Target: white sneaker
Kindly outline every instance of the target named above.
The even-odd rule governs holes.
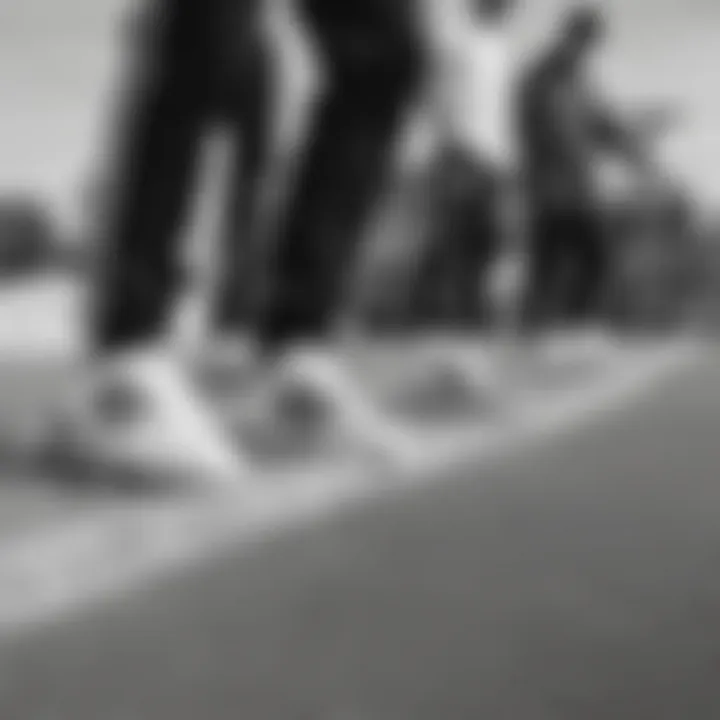
[[[422,407],[436,402],[439,407],[471,407],[485,411],[489,409],[496,410],[504,405],[505,395],[500,373],[491,356],[484,350],[464,347],[458,348],[445,347],[430,350],[421,366],[413,392],[417,393]]]
[[[102,480],[103,475],[119,473],[123,477],[149,483],[192,484],[202,486],[237,484],[247,476],[247,468],[235,451],[232,444],[192,383],[178,364],[168,357],[138,352],[106,361],[91,369],[90,376],[67,402],[57,422],[50,430],[54,451]]]
[[[370,396],[341,357],[329,350],[317,348],[300,348],[289,353],[282,360],[275,381],[273,400],[278,422],[287,422],[314,432],[323,434],[328,440],[340,443],[342,447],[359,451],[364,455],[409,470],[420,461],[421,447],[409,431],[389,416]]]

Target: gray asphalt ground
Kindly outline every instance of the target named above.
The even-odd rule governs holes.
[[[720,473],[720,365],[715,351],[639,403],[494,465],[453,470],[441,484],[288,533],[248,554],[239,550],[55,626],[7,641],[0,649],[0,717],[4,720],[363,720],[624,720],[689,720],[720,717],[720,625],[717,620],[720,603]]]

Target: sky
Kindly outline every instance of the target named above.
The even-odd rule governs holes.
[[[112,102],[123,66],[119,37],[120,21],[130,8],[130,0],[0,0],[0,192],[31,190],[47,198],[61,220],[71,225],[81,219],[83,191],[104,165],[102,148],[113,106]],[[611,28],[602,75],[607,92],[625,104],[667,102],[682,109],[682,121],[666,145],[666,155],[707,206],[720,203],[720,104],[715,78],[720,61],[720,4],[715,0],[603,0]],[[549,37],[567,0],[521,0],[518,35],[530,53]],[[297,41],[288,32],[283,33],[287,66],[301,75],[308,69],[299,61]],[[291,83],[301,95],[304,76]],[[292,116],[292,101],[284,112]]]

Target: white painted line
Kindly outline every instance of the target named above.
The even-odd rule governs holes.
[[[536,400],[525,407],[514,424],[469,429],[467,433],[454,432],[434,438],[418,468],[397,481],[369,482],[368,470],[340,470],[336,467],[277,478],[221,497],[150,504],[141,509],[115,511],[87,521],[65,526],[6,545],[0,553],[0,632],[18,631],[83,607],[87,603],[129,588],[157,574],[198,558],[225,542],[250,545],[278,532],[337,511],[344,506],[438,481],[450,465],[467,460],[479,461],[529,442],[540,441],[627,403],[697,356],[698,347],[690,343],[671,346],[622,364],[618,371],[580,392]]]

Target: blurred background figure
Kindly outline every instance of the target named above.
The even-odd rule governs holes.
[[[516,8],[515,0],[464,0],[442,3],[429,0],[428,9],[433,65],[430,111],[437,144],[430,193],[431,215],[427,241],[422,249],[414,290],[417,319],[470,328],[485,326],[489,318],[487,282],[494,258],[501,250],[506,229],[503,225],[505,205],[512,185],[517,153],[514,132],[515,61],[512,45],[512,22]]]
[[[676,179],[668,178],[654,187],[629,193],[613,207],[608,208],[607,229],[612,272],[608,282],[606,302],[610,320],[619,327],[634,331],[667,331],[680,326],[695,306],[700,288],[699,261],[699,242],[700,236],[696,209],[686,190]]]
[[[530,69],[523,83],[520,118],[524,162],[525,186],[529,211],[528,228],[531,265],[525,316],[526,326],[535,328],[560,323],[583,327],[597,322],[601,315],[601,300],[609,266],[598,193],[597,164],[603,153],[610,152],[620,156],[643,174],[648,172],[649,163],[643,146],[633,132],[621,122],[594,89],[591,74],[591,60],[606,32],[605,20],[599,10],[585,5],[571,12],[562,26],[559,37],[546,55]]]

